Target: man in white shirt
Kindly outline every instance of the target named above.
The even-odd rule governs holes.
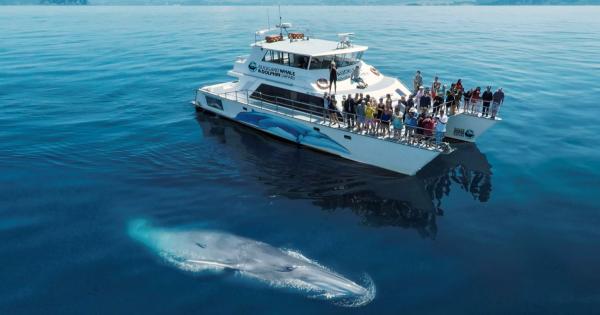
[[[440,109],[439,114],[436,118],[436,134],[435,132],[436,145],[439,146],[441,142],[445,135],[447,122],[448,122],[448,118],[443,109]]]

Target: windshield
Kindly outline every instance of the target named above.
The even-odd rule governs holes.
[[[319,69],[327,69],[331,63],[332,60],[336,60],[335,61],[337,68],[350,66],[356,64],[361,60],[363,53],[361,50],[360,52],[356,52],[350,53],[324,56],[312,57],[310,64],[310,70]]]

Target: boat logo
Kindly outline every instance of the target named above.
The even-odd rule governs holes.
[[[255,72],[257,68],[257,66],[256,62],[253,61],[249,63],[248,68],[253,72]]]
[[[473,130],[469,129],[468,128],[465,132],[465,136],[469,138],[471,138],[475,135]]]

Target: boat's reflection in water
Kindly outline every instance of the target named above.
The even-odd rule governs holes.
[[[254,177],[267,187],[265,193],[269,196],[284,196],[291,199],[308,199],[326,211],[348,209],[361,218],[364,224],[372,226],[393,226],[416,229],[424,238],[435,238],[437,233],[436,217],[443,215],[443,199],[458,188],[472,195],[474,202],[486,202],[490,197],[492,189],[491,180],[491,167],[486,158],[473,143],[459,143],[454,145],[458,150],[451,154],[439,156],[415,176],[405,176],[316,152],[306,148],[300,149],[294,144],[285,143],[259,132],[230,121],[203,113],[197,113],[197,119],[207,139],[213,138],[226,145],[226,152],[240,164],[240,172],[245,176]]]

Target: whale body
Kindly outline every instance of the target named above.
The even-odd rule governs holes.
[[[272,286],[282,288],[291,288],[297,291],[306,293],[310,296],[330,300],[341,306],[359,306],[368,304],[375,297],[375,288],[371,280],[366,275],[365,280],[369,285],[362,286],[311,260],[296,252],[277,248],[262,242],[220,231],[210,230],[186,230],[155,227],[145,220],[135,220],[129,223],[128,232],[132,238],[144,244],[169,263],[181,269],[193,272],[211,271],[216,272],[228,270],[233,271],[242,276],[264,282]]]

